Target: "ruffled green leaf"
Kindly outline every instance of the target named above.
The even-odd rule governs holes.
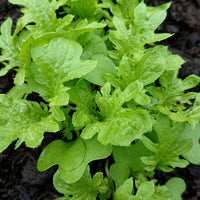
[[[155,105],[157,110],[158,108],[160,112],[161,112],[169,116],[172,120],[180,122],[189,122],[193,127],[193,129],[200,119],[199,116],[199,109],[200,111],[199,102],[199,96],[197,93],[191,92],[184,92],[196,86],[200,81],[200,77],[199,77],[195,75],[191,75],[186,78],[183,80],[177,78],[177,75],[178,71],[170,70],[166,70],[160,78],[159,81],[161,85],[162,86],[158,87],[151,86],[146,89],[156,98],[157,102]],[[187,103],[188,104],[189,104],[193,106],[192,107],[188,109]],[[196,99],[194,104],[192,105],[192,101],[194,99]]]
[[[14,38],[11,34],[12,21],[9,17],[1,26],[0,45],[1,53],[0,57],[0,61],[5,67],[0,70],[0,76],[4,76],[10,70],[14,68],[18,72],[15,77],[13,82],[17,85],[22,85],[24,82],[25,76],[28,75],[30,59],[30,49],[27,48],[32,41],[32,40],[29,33],[25,31],[18,38]]]
[[[46,105],[41,105],[36,102],[32,102],[25,100],[21,100],[19,99],[15,100],[10,98],[6,95],[0,95],[0,114],[1,112],[0,121],[0,152],[7,148],[12,142],[18,139],[16,146],[16,148],[20,146],[22,142],[25,142],[26,146],[34,148],[40,145],[42,141],[44,132],[55,132],[59,131],[59,127],[57,123],[53,121],[51,115],[50,117]]]
[[[113,18],[113,23],[116,28],[116,31],[110,31],[109,38],[111,42],[115,45],[116,50],[112,51],[110,55],[115,59],[119,60],[125,55],[129,57],[133,57],[135,59],[140,59],[143,54],[144,50],[144,44],[148,44],[165,39],[171,36],[171,34],[155,34],[154,32],[158,27],[164,20],[166,16],[166,11],[170,4],[166,4],[166,5],[156,9],[151,9],[150,13],[143,1],[134,9],[134,19],[132,24],[129,23],[129,26],[127,27],[124,20],[119,18],[115,16]]]
[[[114,86],[119,86],[122,88],[126,87],[127,85],[136,80],[142,82],[144,86],[148,85],[155,82],[163,73],[166,70],[175,70],[179,69],[184,62],[184,60],[178,56],[177,55],[173,55],[168,51],[167,47],[161,46],[157,46],[152,48],[147,49],[142,57],[137,61],[131,61],[129,57],[123,56],[119,64],[119,67],[116,67],[116,75],[106,75],[106,79]]]
[[[109,84],[105,84],[101,89],[101,94],[97,94],[96,98],[96,102],[100,111],[100,115],[103,117],[103,121],[94,123],[87,126],[83,131],[81,135],[82,138],[87,139],[91,138],[98,132],[98,139],[103,145],[110,144],[124,146],[128,146],[133,140],[141,138],[142,134],[151,130],[151,125],[152,127],[151,121],[149,115],[147,111],[143,109],[138,109],[140,108],[134,110],[126,108],[122,108],[122,105],[137,96],[137,90],[133,87],[138,85],[136,83],[131,83],[122,93],[118,88],[110,95],[111,90],[111,86]]]
[[[0,76],[4,76],[9,70],[15,67],[21,66],[22,64],[17,58],[18,54],[19,56],[19,51],[16,47],[15,43],[12,36],[11,37],[11,32],[12,22],[11,18],[8,18],[1,26],[0,45],[1,50],[0,61],[1,62],[6,66],[0,70]]]
[[[9,98],[17,100],[18,99],[23,99],[21,98],[25,97],[25,93],[27,95],[31,93],[32,92],[28,86],[27,84],[23,84],[21,85],[17,85],[11,88],[7,94],[7,95]]]
[[[52,32],[57,32],[62,31],[64,27],[70,24],[73,18],[73,16],[72,15],[68,15],[62,18],[57,18],[56,15],[56,10],[61,6],[65,4],[66,0],[62,1],[52,0],[53,1],[45,0],[8,0],[13,4],[18,4],[24,6],[21,10],[24,15],[19,19],[17,23],[17,27],[15,31],[15,35],[27,25],[28,29],[34,32],[34,36],[37,37],[45,33]],[[28,25],[28,24],[33,23],[32,25]]]
[[[182,133],[184,129],[184,124],[178,122],[175,126],[171,125],[171,122],[168,117],[167,117],[163,115],[159,115],[157,119],[157,123],[154,127],[157,137],[157,142],[153,142],[152,140],[147,137],[143,136],[142,140],[147,149],[148,149],[154,153],[154,154],[155,155],[146,157],[146,156],[141,158],[143,162],[147,165],[146,170],[151,171],[158,169],[167,172],[171,171],[176,167],[184,168],[185,167],[189,164],[186,160],[182,159],[179,159],[180,155],[183,155],[191,149],[192,145],[192,144],[191,140],[180,140],[180,136]]]
[[[104,200],[101,198],[103,195],[109,197],[110,195],[109,189],[108,180],[103,178],[103,174],[100,172],[96,173],[92,179],[89,171],[89,167],[87,167],[81,179],[74,183],[70,184],[65,181],[60,175],[58,170],[54,176],[54,180],[53,180],[55,188],[61,193],[65,195],[67,199],[74,200],[78,200],[76,199],[83,200],[96,200],[98,194],[102,200]]]
[[[200,96],[198,93],[195,100],[195,101],[192,107],[187,110],[178,110],[178,111],[174,113],[170,111],[169,110],[167,107],[163,108],[161,106],[160,111],[168,115],[172,120],[180,122],[189,122],[194,130],[196,126],[196,124],[198,124],[200,120]]]
[[[64,7],[64,12],[74,15],[77,15],[79,18],[84,19],[86,18],[90,20],[94,20],[99,21],[102,17],[107,16],[108,16],[108,12],[104,9],[104,10],[101,8],[106,8],[105,5],[106,4],[100,4],[99,5],[98,0],[86,0],[88,1],[82,0],[71,0],[66,2],[66,7]]]
[[[132,178],[128,179],[127,179],[122,186],[119,187],[116,191],[114,199],[117,200],[132,200],[133,198],[133,182]]]
[[[167,190],[168,189],[165,185],[163,186],[155,186],[155,182],[154,180],[148,181],[146,181],[142,183],[137,186],[137,192],[134,196],[133,187],[133,182],[132,178],[130,178],[126,180],[123,185],[120,186],[116,191],[114,195],[114,199],[117,200],[139,200],[143,199],[148,200],[161,200],[159,199],[168,200],[172,200],[171,195]]]
[[[75,86],[71,87],[71,88],[68,92],[70,96],[70,103],[72,103],[76,105],[76,107],[74,108],[76,112],[74,113],[72,118],[72,122],[75,128],[80,129],[93,122],[97,120],[96,111],[95,112],[96,107],[95,100],[95,93],[92,93],[92,91],[91,87],[89,83],[83,79],[82,79],[78,81]]]
[[[156,46],[156,47],[148,49],[140,60],[140,61],[136,63],[136,67],[133,73],[133,80],[139,80],[145,85],[147,85],[153,83],[163,74],[164,70],[173,69],[173,70],[177,69],[181,68],[179,67],[185,62],[179,57],[171,54],[167,49],[167,47],[161,46]],[[176,62],[177,66],[176,64],[171,62],[174,61],[175,58],[181,62]]]
[[[134,17],[134,11],[137,6],[138,6],[139,2],[138,0],[117,0],[118,4],[116,5],[117,4],[112,5],[111,10],[114,16],[117,16],[121,18],[125,18],[124,19],[132,21]]]
[[[71,24],[64,29],[64,32],[62,32],[57,36],[65,37],[72,40],[77,41],[82,44],[82,43],[84,44],[90,40],[92,32],[96,29],[100,29],[105,27],[107,25],[103,23],[99,23],[95,21],[90,23],[87,19],[83,19],[85,20],[78,21],[74,23]]]
[[[58,107],[60,106],[67,105],[69,100],[69,95],[65,92],[69,89],[66,87],[64,87],[63,83],[76,78],[80,78],[92,70],[96,67],[96,61],[81,61],[80,57],[82,53],[82,49],[80,45],[73,41],[62,38],[54,38],[49,44],[41,47],[34,47],[31,52],[32,57],[34,62],[33,62],[31,67],[32,71],[32,78],[27,80],[30,87],[33,91],[38,92],[45,100],[49,102],[52,109],[51,111],[54,113],[54,107]],[[63,118],[62,115],[60,121]]]

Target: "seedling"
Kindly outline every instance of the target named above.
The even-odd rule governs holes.
[[[15,140],[17,149],[24,141],[27,147],[35,148],[41,144],[45,132],[53,133],[62,132],[64,140],[56,140],[46,146],[39,158],[37,166],[39,171],[43,171],[54,165],[58,165],[58,169],[54,176],[53,181],[55,188],[65,196],[59,200],[94,200],[98,199],[105,200],[111,199],[118,200],[180,200],[182,193],[185,189],[185,182],[180,178],[173,177],[164,185],[160,185],[154,176],[155,170],[166,172],[173,171],[176,167],[185,168],[189,163],[200,164],[199,126],[200,116],[200,93],[187,91],[200,83],[200,77],[191,75],[183,80],[176,78],[184,60],[177,55],[173,55],[166,46],[153,44],[173,35],[168,33],[155,33],[155,31],[164,20],[170,3],[155,7],[146,6],[143,1],[133,0],[31,0],[9,0],[10,3],[23,5],[21,11],[24,15],[18,20],[15,32],[11,34],[12,21],[9,17],[1,26],[0,44],[1,52],[0,61],[5,67],[1,69],[0,75],[4,76],[10,70],[17,71],[14,80],[15,86],[6,94],[0,94],[0,152],[4,151]],[[101,159],[107,159],[105,166],[105,173],[99,172],[92,176],[90,172],[90,163]],[[39,102],[27,100],[27,96],[32,93],[36,93],[43,99]]]

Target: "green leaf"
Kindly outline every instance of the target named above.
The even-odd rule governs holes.
[[[134,11],[137,6],[139,3],[139,1],[137,0],[117,0],[118,4],[113,8],[111,9],[114,15],[117,16],[123,17],[127,19],[131,19],[129,20],[132,21],[134,17]]]
[[[103,178],[103,173],[99,172],[94,175],[92,179],[89,171],[89,167],[87,167],[82,177],[77,182],[70,184],[65,181],[60,175],[58,171],[56,173],[54,176],[54,180],[53,180],[55,188],[61,193],[71,200],[78,200],[76,199],[83,200],[96,200],[98,194],[100,195],[108,193],[107,194],[108,198],[109,196],[109,189],[108,180]]]
[[[131,173],[130,169],[125,165],[122,163],[115,163],[111,165],[110,170],[110,174],[112,178],[115,183],[116,188],[119,188],[125,181],[125,180],[129,178]]]
[[[91,39],[89,41],[84,47],[82,56],[80,57],[85,60],[85,59],[89,59],[93,56],[97,54],[101,54],[107,56],[108,54],[106,45],[103,39],[97,35],[93,34]]]
[[[102,122],[97,122],[87,126],[83,131],[81,135],[82,138],[87,139],[91,138],[92,137],[97,133],[98,133],[98,139],[101,143],[105,145],[109,144],[123,146],[129,146],[132,141],[136,139],[140,139],[142,136],[142,134],[151,130],[151,121],[148,114],[145,110],[139,109],[138,109],[134,111],[129,110],[125,110],[121,112],[116,115],[112,116],[112,118],[108,118]]]
[[[1,25],[0,45],[1,53],[0,58],[0,62],[1,62],[6,66],[0,70],[0,76],[4,76],[9,70],[15,67],[19,67],[23,66],[23,62],[21,62],[18,58],[20,52],[11,34],[12,20],[13,19],[9,18]]]
[[[174,177],[167,181],[166,185],[168,188],[168,190],[172,195],[171,199],[174,200],[182,200],[182,197],[181,196],[184,191],[185,191],[186,187],[185,181],[184,180],[180,178]]]
[[[91,57],[92,60],[96,60],[98,61],[97,66],[94,70],[87,74],[84,78],[90,82],[95,84],[98,85],[103,86],[106,82],[104,76],[106,73],[113,74],[115,73],[115,68],[114,70],[115,65],[113,61],[109,58],[107,56],[100,54],[98,54]]]
[[[74,142],[74,141],[66,143],[61,141],[56,141],[50,144],[45,148],[38,161],[38,169],[41,171],[45,170],[54,165],[57,164],[59,165],[59,173],[62,178],[68,183],[73,183],[79,180],[82,176],[87,166],[91,161],[96,160],[102,159],[107,157],[111,154],[112,150],[112,146],[104,146],[99,143],[95,137],[91,138],[93,139],[88,140],[84,140],[78,139]],[[63,153],[66,155],[64,160],[63,157]],[[56,151],[54,150],[57,149]]]
[[[92,91],[91,87],[89,83],[83,79],[82,79],[78,81],[77,81],[76,85],[72,87],[73,86],[68,86],[72,88],[68,91],[68,92],[70,96],[70,103],[72,103],[76,105],[76,109],[75,107],[76,112],[74,113],[72,118],[72,122],[75,128],[80,129],[91,123],[97,119],[96,113],[95,108],[96,110],[95,97],[95,93],[92,93]]]
[[[191,140],[180,140],[180,136],[182,133],[184,129],[184,124],[182,123],[177,123],[175,126],[171,125],[171,122],[168,117],[167,117],[163,115],[159,115],[156,121],[157,122],[155,126],[153,127],[157,135],[157,140],[159,140],[155,143],[151,141],[152,140],[145,136],[144,135],[142,140],[147,149],[155,153],[154,154],[153,156],[143,157],[141,158],[144,164],[149,165],[145,169],[149,171],[152,171],[156,169],[163,170],[161,171],[167,172],[171,171],[176,167],[184,168],[188,165],[187,161],[183,159],[179,159],[180,155],[184,155],[185,153],[191,149],[192,145]]]
[[[119,61],[124,55],[130,57],[132,57],[137,60],[140,59],[144,52],[144,44],[150,44],[154,42],[163,40],[171,36],[171,34],[155,34],[154,32],[158,27],[162,23],[166,16],[166,11],[170,4],[166,4],[165,9],[163,6],[155,9],[149,12],[146,6],[143,1],[134,9],[134,19],[132,25],[131,23],[127,26],[123,19],[115,16],[113,18],[113,23],[117,31],[110,31],[109,38],[111,42],[115,45],[115,50],[111,52],[110,56]]]
[[[100,4],[98,4],[98,0],[86,0],[88,1],[80,0],[69,0],[71,1],[67,1],[66,5],[67,5],[64,9],[66,13],[73,14],[71,15],[76,15],[80,18],[84,19],[86,18],[91,19],[96,18],[96,22],[97,21],[107,14],[103,9],[102,9]]]
[[[32,92],[28,86],[27,84],[23,84],[21,85],[17,85],[11,88],[7,94],[7,95],[9,98],[17,100],[18,99],[22,99],[25,95],[26,93],[26,95],[31,93]]]
[[[200,136],[200,124],[198,124],[194,130],[192,130],[190,125],[186,125],[186,126],[181,136],[182,141],[183,140],[187,139],[191,139],[193,144],[191,149],[183,155],[185,159],[189,161],[191,163],[196,165],[200,165],[200,153],[199,155],[200,149],[200,142],[199,144]]]
[[[156,46],[156,47],[148,49],[140,60],[140,61],[136,63],[136,67],[133,74],[133,80],[140,80],[145,85],[147,85],[154,82],[161,76],[164,71],[164,70],[173,68],[173,70],[179,68],[184,61],[179,57],[172,55],[167,49],[167,47],[161,46]],[[181,60],[180,64],[176,66],[172,63],[169,61],[173,61],[170,59],[173,58],[176,57]]]
[[[22,85],[24,82],[25,78],[30,76],[30,64],[31,60],[30,51],[30,46],[35,42],[32,37],[30,31],[26,30],[20,33],[18,37],[12,36],[11,35],[11,31],[12,21],[9,17],[1,26],[0,45],[2,55],[0,57],[0,62],[1,62],[6,66],[0,70],[0,76],[2,76],[6,74],[10,69],[14,68],[15,71],[17,71],[17,74],[15,75],[14,82],[17,85]]]
[[[34,148],[40,145],[42,141],[44,132],[55,132],[59,131],[59,127],[57,123],[53,121],[51,115],[50,117],[46,105],[44,104],[41,105],[36,102],[33,102],[25,100],[21,100],[19,99],[15,100],[10,98],[6,95],[0,95],[0,114],[1,112],[0,121],[0,152],[7,148],[14,140],[18,139],[16,146],[16,148],[20,146],[22,142],[25,142],[26,146]]]
[[[91,138],[93,139],[87,140],[83,140],[85,145],[86,151],[84,159],[80,166],[75,169],[71,171],[66,171],[61,168],[59,168],[59,172],[61,176],[66,182],[71,183],[78,181],[82,176],[89,162],[90,163],[92,161],[107,158],[112,152],[112,146],[108,145],[107,146],[103,145],[97,141],[96,137]]]
[[[172,120],[180,122],[189,122],[194,130],[197,123],[198,124],[200,120],[200,96],[197,92],[196,96],[197,95],[194,103],[192,107],[187,110],[181,109],[183,110],[177,110],[179,111],[172,113],[174,112],[169,111],[168,108],[160,108],[160,111],[168,115]]]
[[[117,89],[110,95],[111,90],[111,86],[107,83],[101,89],[101,94],[98,93],[96,97],[96,102],[100,111],[100,115],[102,116],[103,120],[89,125],[84,129],[81,135],[82,138],[87,139],[91,138],[98,132],[98,140],[104,145],[108,144],[124,146],[128,146],[133,140],[141,138],[142,134],[151,130],[151,125],[152,127],[151,121],[149,115],[147,111],[139,108],[134,110],[126,108],[122,108],[122,105],[127,102],[134,98],[137,94],[137,90],[134,89],[135,83],[131,84],[122,92],[118,89]]]
[[[141,141],[138,141],[134,144],[130,145],[130,147],[119,147],[117,146],[113,148],[113,155],[115,162],[112,166],[111,164],[110,172],[111,176],[114,180],[117,188],[124,183],[124,182],[127,178],[131,176],[135,176],[138,173],[144,173],[146,165],[142,162],[140,158],[143,156],[149,156],[153,154],[145,147]]]
[[[66,88],[64,88],[63,83],[76,78],[80,78],[89,72],[96,67],[96,61],[81,61],[80,57],[82,53],[82,49],[80,45],[73,41],[62,38],[54,38],[49,44],[42,47],[34,47],[31,53],[34,63],[32,67],[33,68],[32,72],[33,74],[34,80],[30,80],[30,85],[35,90],[33,91],[39,92],[41,96],[45,99],[50,101],[54,105],[58,106],[59,105],[67,105],[68,97],[64,95]],[[58,96],[62,97],[60,100]]]
[[[43,171],[51,167],[52,166],[57,164],[64,170],[70,171],[78,167],[82,162],[84,158],[85,154],[85,147],[83,142],[80,138],[76,140],[71,142],[65,143],[66,142],[60,140],[56,140],[50,143],[43,151],[38,160],[37,167],[39,171]]]
[[[168,51],[167,47],[161,46],[156,46],[152,48],[148,48],[143,55],[138,61],[131,61],[129,57],[123,56],[119,64],[119,67],[116,67],[116,75],[114,76],[110,74],[106,75],[106,79],[113,85],[116,87],[116,86],[120,86],[122,88],[126,87],[127,85],[136,80],[142,82],[144,86],[148,85],[155,82],[163,73],[166,70],[175,70],[179,69],[184,62],[183,59],[178,56],[174,55],[173,55]],[[153,89],[155,88],[154,86]]]
[[[103,23],[99,23],[95,21],[93,22],[88,22],[88,20],[87,19],[83,19],[85,20],[77,21],[71,24],[64,29],[64,32],[62,32],[59,34],[61,37],[65,37],[72,40],[77,41],[84,44],[86,42],[91,38],[91,35],[95,29],[101,29],[105,27],[107,25]]]
[[[65,81],[66,82],[73,79],[82,77],[96,67],[96,61],[81,61],[80,57],[82,53],[82,49],[80,45],[73,41],[62,38],[55,38],[50,41],[50,43],[41,47],[34,47],[31,52],[32,57],[34,61],[31,66],[32,72],[32,78],[28,79],[28,83],[31,89],[35,92],[39,93],[45,100],[49,102],[51,107],[57,107],[67,105],[69,100],[69,95],[65,92],[69,89],[63,85]]]
[[[119,187],[116,191],[114,198],[114,200],[132,200],[133,198],[133,182],[132,178],[130,178],[126,180],[123,185]]]
[[[157,185],[159,186],[155,186],[155,180],[147,181],[140,183],[137,187],[137,191],[136,195],[133,195],[133,182],[132,178],[130,178],[126,180],[123,185],[120,186],[116,191],[114,195],[114,200],[155,200],[161,200],[159,199],[166,200],[173,200],[169,197],[171,196],[167,190],[167,188],[164,184],[164,186]]]
[[[30,30],[34,32],[34,37],[38,37],[45,33],[50,32],[57,32],[62,31],[64,27],[70,24],[74,16],[68,15],[62,18],[57,18],[56,15],[56,10],[61,6],[65,4],[66,0],[62,1],[52,0],[53,1],[45,0],[8,0],[13,4],[18,4],[24,6],[21,10],[24,15],[19,19],[17,23],[17,27],[14,34],[16,35],[20,31],[27,25],[29,26],[26,27]],[[27,24],[34,23],[31,25]]]
[[[188,76],[186,79],[182,80],[176,77],[178,72],[177,70],[168,70],[163,73],[164,74],[160,77],[159,81],[161,85],[161,87],[154,88],[154,89],[150,87],[149,90],[152,94],[158,98],[159,102],[159,104],[161,104],[169,106],[178,102],[179,101],[184,101],[190,104],[190,99],[194,97],[195,97],[194,93],[184,93],[185,91],[194,87],[200,82],[200,78],[198,76],[192,75]]]
[[[196,123],[198,123],[199,119],[199,98],[198,93],[190,92],[184,92],[196,86],[200,81],[200,77],[199,77],[195,75],[191,75],[186,78],[183,80],[177,78],[178,71],[176,70],[166,70],[162,75],[159,80],[159,81],[161,85],[160,87],[155,87],[153,86],[147,87],[147,90],[153,95],[157,102],[155,106],[161,112],[169,116],[172,120],[180,122],[184,122],[186,121],[190,123],[193,127],[194,128]],[[192,100],[195,99],[196,97],[196,100],[194,104],[191,108],[188,109],[187,103],[188,104],[192,105]]]

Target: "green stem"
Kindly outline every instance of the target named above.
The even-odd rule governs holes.
[[[70,105],[67,105],[67,107],[74,111],[76,111],[76,108]]]

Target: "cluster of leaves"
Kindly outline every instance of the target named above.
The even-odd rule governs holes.
[[[164,185],[160,185],[154,178],[155,169],[169,172],[178,167],[185,168],[189,163],[200,164],[199,146],[200,97],[198,93],[187,91],[200,83],[200,78],[192,74],[182,81],[176,76],[184,60],[168,51],[167,47],[160,45],[154,46],[154,42],[169,38],[171,34],[154,33],[166,16],[166,10],[170,7],[169,3],[156,7],[147,7],[143,1],[135,0],[86,0],[9,0],[9,2],[23,6],[22,10],[23,16],[18,20],[15,32],[11,34],[12,21],[9,17],[1,26],[0,45],[1,52],[0,61],[4,66],[0,71],[0,76],[4,76],[10,70],[15,70],[14,86],[8,93],[0,95],[0,152],[6,149],[13,141],[17,140],[16,149],[24,141],[27,147],[35,148],[41,144],[45,132],[53,133],[62,132],[64,140],[55,140],[45,148],[39,158],[37,167],[41,171],[45,170],[54,165],[59,165],[53,181],[56,189],[65,196],[59,200],[93,200],[97,199],[132,200],[180,200],[185,187],[184,181],[179,178],[172,178]],[[91,177],[89,164],[93,161],[108,158],[105,167],[106,174],[99,172]],[[42,98],[40,102],[30,101],[28,97],[31,93],[36,93]],[[110,157],[114,158],[114,164],[109,162]]]

